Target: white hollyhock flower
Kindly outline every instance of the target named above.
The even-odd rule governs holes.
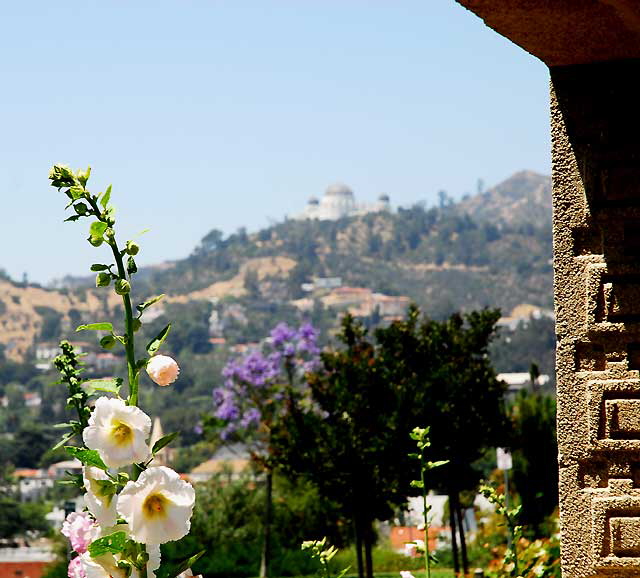
[[[86,578],[126,578],[126,570],[117,567],[117,561],[114,555],[110,553],[105,554],[95,558],[90,557],[89,552],[85,552],[80,557]]]
[[[147,563],[147,574],[148,578],[152,578],[151,573],[158,569],[161,563],[161,557],[160,546],[157,544],[146,544],[146,550],[149,556],[149,559]]]
[[[118,498],[117,507],[118,514],[128,522],[131,537],[136,541],[147,544],[159,544],[180,539],[188,533],[190,528],[190,521],[195,501],[195,492],[191,485],[182,479],[175,471],[163,466],[149,468],[142,473],[137,481],[128,481]]]
[[[105,527],[116,525],[117,516],[116,507],[116,499],[114,495],[104,491],[99,481],[109,480],[107,474],[102,470],[98,468],[89,466],[83,466],[83,480],[86,491],[85,500],[88,509],[100,526]]]
[[[86,446],[90,449],[97,450],[101,458],[108,467],[117,468],[145,460],[149,457],[150,451],[146,441],[151,428],[151,420],[143,411],[134,406],[127,406],[123,400],[100,397],[96,402],[94,410],[83,433],[83,439]]]
[[[86,576],[86,578],[127,578],[126,571],[124,568],[119,568],[117,564],[120,559],[120,555],[115,555],[111,553],[106,553],[93,559],[87,551],[79,557]],[[146,545],[146,550],[149,556],[147,564],[147,578],[153,578],[155,572],[160,566],[161,560],[160,545]],[[108,529],[115,531],[128,531],[128,526],[124,525],[118,525],[117,527]],[[137,568],[133,568],[131,573],[130,578],[139,578],[140,574]]]
[[[177,576],[177,578],[202,578],[202,575],[194,575],[191,569],[192,568],[189,568]]]

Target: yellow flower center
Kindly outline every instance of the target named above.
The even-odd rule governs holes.
[[[161,517],[165,517],[167,513],[167,508],[169,504],[169,500],[165,496],[160,493],[151,493],[146,498],[142,507],[144,515],[148,518]]]
[[[111,436],[115,441],[117,445],[126,445],[131,443],[133,437],[133,433],[131,428],[127,424],[118,421],[114,421],[112,425]]]

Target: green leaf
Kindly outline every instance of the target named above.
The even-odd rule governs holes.
[[[117,485],[113,481],[106,479],[108,480],[94,480],[98,487],[97,495],[103,497],[116,495],[117,491]]]
[[[81,187],[77,186],[72,186],[68,191],[70,195],[72,200],[76,200],[84,197],[86,191]]]
[[[67,485],[71,485],[75,486],[79,488],[84,488],[84,482],[82,474],[74,474],[66,470],[65,473],[69,479],[65,479],[57,482],[59,484]]]
[[[179,432],[174,432],[165,436],[164,436],[154,443],[152,450],[152,454],[156,454],[162,449],[173,441],[179,434]]]
[[[85,330],[108,331],[113,331],[113,327],[111,323],[107,322],[99,322],[101,323],[96,323],[81,325],[76,328],[76,332]]]
[[[65,434],[62,437],[59,441],[52,449],[52,451],[54,451],[62,447],[63,446],[75,435],[73,431]]]
[[[94,272],[104,271],[109,269],[109,266],[104,264],[92,264],[90,270]]]
[[[103,236],[108,227],[107,223],[100,221],[94,221],[90,227],[90,238],[95,239],[102,239]]]
[[[81,386],[85,393],[89,396],[93,395],[97,392],[104,392],[118,394],[123,382],[122,378],[106,378],[102,379],[94,379],[83,382]]]
[[[65,219],[64,222],[73,222],[78,220],[83,216],[81,215],[75,214]]]
[[[78,460],[85,465],[96,467],[107,472],[108,468],[101,458],[96,450],[92,450],[84,449],[73,446],[64,446],[67,453]]]
[[[146,349],[150,356],[155,354],[161,346],[165,340],[171,328],[170,322],[147,346]]]
[[[165,297],[165,294],[161,294],[159,295],[154,297],[138,305],[137,306],[136,308],[140,314],[141,313],[145,311],[145,310]]]
[[[157,578],[174,578],[192,567],[197,561],[201,557],[206,553],[206,549],[199,552],[177,564],[174,563],[162,564],[160,568],[155,572]]]
[[[434,468],[443,466],[449,463],[449,460],[444,460],[440,461],[432,462],[430,461],[426,463],[428,469],[434,469]]]
[[[109,202],[111,194],[112,187],[110,184],[105,191],[101,198],[100,203],[104,210],[107,206]]]
[[[418,480],[413,480],[409,483],[411,487],[423,489],[424,487],[424,485],[422,481]]]
[[[64,422],[62,423],[58,423],[53,425],[52,427],[57,429],[61,429],[73,427],[79,422]]]
[[[114,553],[112,554],[120,553],[124,549],[127,538],[126,533],[122,531],[118,531],[93,541],[88,547],[91,557],[95,558],[108,553]]]
[[[137,266],[133,257],[131,256],[130,256],[127,261],[127,273],[131,275],[132,274],[136,273],[138,271]]]

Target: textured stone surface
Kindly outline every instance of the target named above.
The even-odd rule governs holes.
[[[554,280],[557,330],[558,422],[563,577],[640,575],[640,146],[640,116],[633,82],[640,72],[640,60],[551,68],[552,96]]]
[[[640,3],[636,0],[457,0],[463,5],[482,18],[487,25],[551,66],[561,66],[640,57]]]

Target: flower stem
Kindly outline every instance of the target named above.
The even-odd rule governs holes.
[[[138,400],[138,373],[136,367],[133,322],[133,314],[130,296],[129,293],[122,295],[125,313],[125,347],[128,369],[129,396],[128,405],[133,406],[137,406]],[[123,260],[114,237],[109,243],[111,247],[117,267],[120,278],[126,279],[126,273]]]
[[[122,295],[123,302],[125,313],[125,341],[124,345],[125,349],[128,369],[128,380],[129,392],[128,405],[133,406],[137,406],[138,400],[138,372],[136,367],[134,337],[133,320],[133,313],[129,292]],[[122,257],[121,253],[114,235],[108,241],[112,251],[116,264],[118,272],[118,276],[123,280],[127,280],[127,274]],[[100,220],[110,226],[114,223],[103,217],[96,201],[88,194],[86,198],[90,204],[95,216]]]
[[[425,548],[425,564],[426,578],[430,578],[430,566],[429,543],[429,537],[428,533],[429,527],[427,497],[427,491],[425,483],[425,471],[426,467],[424,455],[423,453],[420,454],[421,462],[421,478],[422,486],[424,521],[424,530],[425,534],[424,538]]]

